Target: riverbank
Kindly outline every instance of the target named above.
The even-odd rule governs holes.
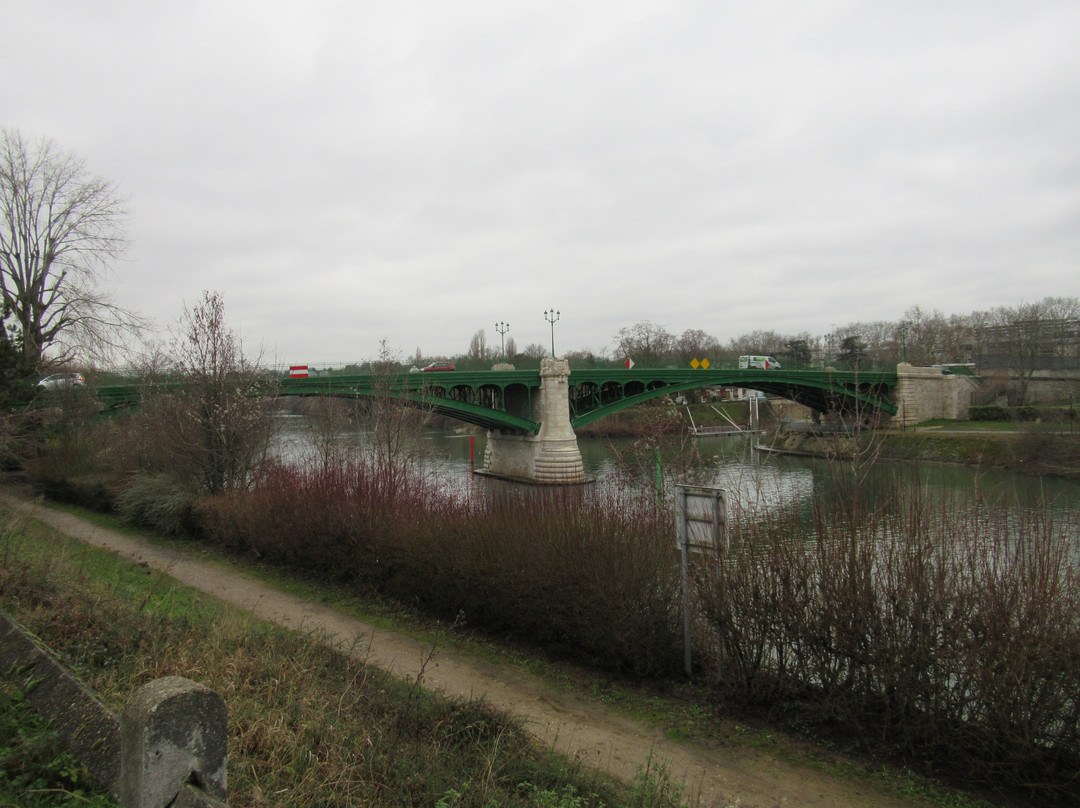
[[[397,793],[403,804],[496,805],[630,805],[664,806],[793,805],[827,808],[924,808],[948,797],[954,805],[980,805],[878,761],[866,764],[746,719],[713,715],[706,697],[667,699],[654,690],[639,694],[628,683],[484,645],[456,625],[418,629],[414,617],[398,628],[382,606],[373,619],[363,603],[333,587],[278,577],[264,567],[110,527],[110,520],[63,512],[26,500],[13,490],[0,490],[0,515],[25,514],[58,533],[33,531],[13,542],[6,559],[17,572],[0,591],[0,603],[75,661],[80,674],[110,701],[121,703],[141,679],[183,674],[227,695],[235,744],[230,750],[230,805],[267,806],[266,794],[294,805],[355,804]],[[596,774],[597,770],[638,787],[633,802]],[[39,577],[50,598],[30,598]],[[63,535],[105,552],[75,548]],[[271,631],[262,620],[298,633]],[[78,625],[56,615],[78,615]]]
[[[848,435],[779,430],[761,441],[768,450],[794,455],[841,459],[871,456],[883,459],[926,462],[956,463],[971,466],[990,466],[1035,475],[1080,477],[1080,433],[1039,428],[1029,425],[996,424],[990,427],[971,422],[931,423],[904,430],[886,430]]]
[[[762,448],[784,454],[830,459],[875,458],[892,460],[943,463],[1000,468],[1028,474],[1080,478],[1080,428],[1070,422],[1058,423],[991,421],[935,421],[903,429],[863,432],[853,435],[786,428],[783,424],[806,417],[809,411],[788,402],[771,401],[762,411],[762,423],[767,432],[758,443]],[[749,416],[746,401],[718,404],[694,404],[682,407],[654,405],[637,407],[614,414],[578,430],[579,437],[610,439],[652,437],[681,434],[696,427],[747,425]]]

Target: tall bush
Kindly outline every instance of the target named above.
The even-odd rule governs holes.
[[[862,513],[857,530],[851,530],[850,513],[818,503],[810,536],[792,514],[780,513],[742,533],[732,554],[715,569],[698,576],[698,592],[704,615],[722,653],[714,662],[724,688],[748,698],[803,702],[817,718],[881,735],[906,754],[946,765],[986,784],[1034,787],[1045,795],[1080,797],[1080,699],[1080,575],[1077,570],[1077,521],[1045,508],[1012,515],[977,503],[941,505],[915,492],[904,509],[872,508]]]
[[[329,470],[316,461],[302,466],[268,468],[252,491],[199,500],[195,509],[202,532],[229,548],[385,594],[449,619],[463,614],[468,624],[583,654],[602,666],[653,675],[670,672],[678,663],[677,565],[670,528],[660,528],[669,517],[650,500],[614,502],[588,490],[534,492],[495,499],[455,499],[427,485],[420,475],[403,484],[400,469],[389,475],[378,458],[368,456]]]

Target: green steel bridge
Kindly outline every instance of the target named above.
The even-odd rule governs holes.
[[[855,372],[830,370],[694,369],[574,369],[567,380],[571,427],[577,428],[634,405],[679,392],[717,386],[755,389],[774,397],[790,399],[823,413],[829,411],[896,414],[898,408],[891,397],[897,382],[897,372]],[[393,375],[347,375],[283,380],[267,386],[267,394],[281,396],[392,397],[483,428],[526,434],[538,434],[541,424],[534,419],[533,399],[540,394],[540,370],[400,373]],[[97,396],[106,408],[137,404],[140,398],[138,387],[112,386],[98,388]]]

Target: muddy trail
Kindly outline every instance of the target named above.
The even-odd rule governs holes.
[[[166,573],[178,581],[241,608],[260,618],[300,632],[316,632],[337,647],[353,647],[364,661],[413,682],[419,677],[423,686],[451,697],[481,698],[498,709],[518,716],[540,743],[629,782],[649,756],[667,763],[671,777],[684,784],[688,805],[705,807],[772,808],[783,806],[818,808],[862,808],[868,806],[900,808],[927,804],[884,794],[865,782],[836,778],[818,770],[782,761],[761,750],[695,739],[674,741],[665,737],[663,731],[577,694],[562,692],[523,669],[469,658],[404,637],[276,589],[241,572],[199,560],[176,549],[157,547],[4,491],[0,497],[52,527],[86,543],[114,551],[120,556]]]

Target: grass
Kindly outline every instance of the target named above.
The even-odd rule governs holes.
[[[27,702],[21,692],[0,680],[0,808],[37,808],[77,806],[81,808],[114,808],[116,802],[98,786],[75,757],[64,748],[58,736]]]
[[[442,699],[424,692],[418,683],[393,679],[321,644],[318,636],[299,636],[262,623],[157,573],[117,559],[114,553],[83,546],[30,521],[18,521],[0,536],[0,605],[54,647],[83,679],[116,709],[142,683],[164,675],[181,675],[201,682],[225,696],[230,712],[230,806],[430,805],[481,806],[485,808],[544,805],[604,806],[673,806],[679,803],[665,774],[654,767],[627,789],[533,744],[512,718],[492,711],[479,702]],[[13,770],[30,785],[46,781],[20,762]],[[66,763],[52,765],[70,778]],[[20,798],[11,804],[34,805]]]
[[[354,588],[268,563],[230,553],[212,544],[156,535],[131,525],[115,514],[107,514],[68,504],[49,502],[48,508],[76,516],[99,527],[117,532],[152,546],[176,550],[219,567],[242,572],[281,591],[309,601],[327,605],[342,613],[384,630],[390,631],[426,643],[436,642],[459,653],[501,664],[509,664],[563,682],[562,687],[569,687],[567,677],[559,674],[557,665],[511,646],[494,644],[467,630],[458,630],[447,635],[444,623],[432,620],[406,608],[398,602],[358,597]],[[75,553],[84,545],[75,543]]]
[[[1004,433],[1013,432],[1039,432],[1075,434],[1077,430],[1075,426],[1068,422],[998,421],[962,421],[946,419],[934,419],[907,427],[906,431],[919,433],[923,431]]]

